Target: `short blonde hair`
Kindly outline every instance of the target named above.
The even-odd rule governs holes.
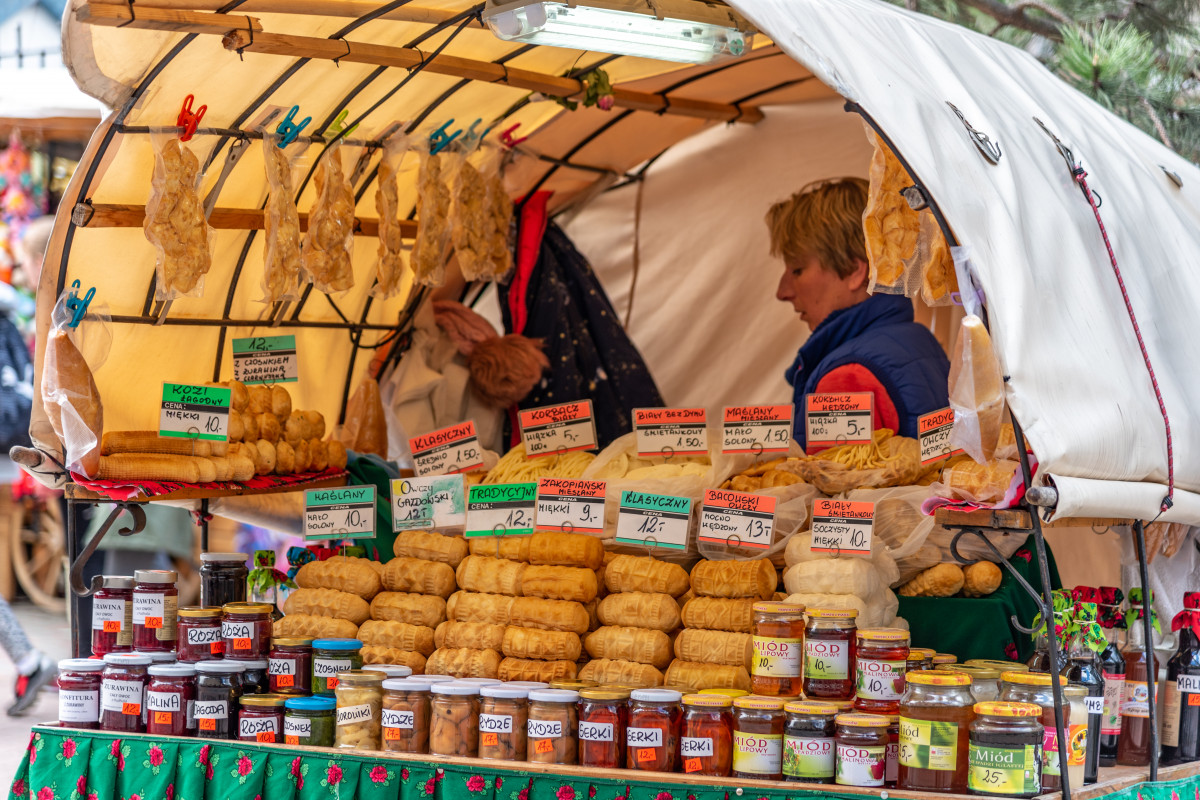
[[[813,257],[840,277],[846,277],[855,270],[855,261],[868,262],[862,221],[868,198],[868,182],[857,177],[817,181],[806,185],[789,198],[772,206],[765,217],[770,234],[772,256],[795,260],[804,260]]]

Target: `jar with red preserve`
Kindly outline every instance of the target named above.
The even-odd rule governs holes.
[[[280,637],[273,639],[268,658],[268,691],[275,694],[298,695],[307,695],[311,693],[312,664],[312,637]]]
[[[136,570],[134,577],[135,582],[132,594],[133,610],[133,648],[139,651],[170,651],[176,649],[177,631],[177,591],[176,586],[177,572],[170,570]]]
[[[92,634],[91,647],[93,655],[102,656],[110,652],[128,652],[133,649],[132,600],[134,580],[127,576],[101,576],[101,587],[92,594]]]
[[[626,730],[628,723],[628,705],[630,690],[616,687],[591,687],[579,689],[578,736],[579,765],[612,769],[623,768],[625,761]]]
[[[761,601],[753,603],[753,659],[751,665],[751,689],[754,695],[795,698],[801,694],[803,683],[803,645],[805,625],[803,604],[784,602]]]
[[[124,653],[110,653],[105,656],[100,691],[100,730],[128,733],[144,733],[144,708],[145,692],[148,676],[147,670],[151,663],[150,656]]]
[[[289,696],[277,694],[259,694],[244,696],[240,700],[238,735],[239,741],[275,743],[283,741],[283,727],[284,705]]]
[[[218,608],[185,607],[178,610],[178,639],[177,658],[179,662],[192,663],[223,658],[225,644],[222,635],[222,610]]]
[[[632,691],[628,725],[626,729],[626,768],[647,771],[672,772],[676,769],[679,747],[678,743],[682,720],[681,692],[669,689],[637,689]]]
[[[101,673],[105,665],[100,659],[66,659],[58,662],[58,719],[60,726],[94,730],[99,728],[99,702],[101,682]]]
[[[805,696],[810,699],[851,699],[855,697],[856,623],[857,611],[853,609],[827,609],[811,608],[807,610],[808,622],[805,630],[803,687]]]
[[[687,694],[682,698],[683,712],[680,735],[680,760],[684,774],[727,777],[731,774],[733,755],[733,716],[731,710],[733,699],[726,696],[711,694]]]
[[[149,682],[146,693],[146,733],[151,734],[181,736],[188,735],[190,713],[196,694],[196,670],[192,664],[157,664],[149,667]]]
[[[233,660],[252,660],[268,658],[272,633],[272,606],[264,603],[228,603],[223,608],[222,636],[225,644],[225,658]]]
[[[874,628],[857,630],[856,677],[856,694],[855,709],[869,713],[888,714],[898,714],[900,699],[904,692],[910,636],[907,630],[892,628]]]

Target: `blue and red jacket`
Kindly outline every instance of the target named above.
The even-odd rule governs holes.
[[[941,346],[929,330],[915,322],[911,299],[899,295],[875,294],[858,304],[835,311],[819,324],[801,348],[786,377],[793,387],[794,411],[794,437],[801,446],[805,446],[804,402],[806,393],[869,392],[874,394],[874,429],[888,428],[904,436],[917,438],[919,416],[947,407],[949,362]]]

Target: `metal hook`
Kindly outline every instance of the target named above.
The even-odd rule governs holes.
[[[995,142],[986,134],[972,126],[967,120],[963,114],[953,103],[946,101],[946,103],[957,116],[967,130],[977,148],[992,165],[998,164],[1002,154],[999,144]]]

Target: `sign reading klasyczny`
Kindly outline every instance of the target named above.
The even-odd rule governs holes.
[[[622,491],[618,516],[616,542],[621,543],[686,550],[690,525],[690,515],[692,502],[690,498],[651,494],[635,491]]]
[[[535,514],[537,498],[537,483],[523,483],[480,485],[471,487],[468,494],[467,517],[465,536],[471,538],[493,536],[512,536],[531,535],[534,531]]]
[[[230,388],[168,383],[164,382],[160,414],[159,435],[165,437],[188,438],[217,441],[227,441],[228,429],[231,392]]]
[[[597,449],[597,442],[591,400],[585,400],[519,411],[519,420],[526,456],[530,458],[545,455]]]
[[[706,490],[703,501],[698,539],[702,541],[736,547],[766,549],[773,545],[776,499],[772,497],[728,490]]]
[[[774,453],[784,453],[788,451],[791,438],[793,405],[771,405],[767,406],[737,406],[724,408],[722,431],[722,453],[728,454],[747,453],[753,454]]]
[[[364,485],[341,488],[307,490],[305,496],[304,537],[308,540],[376,538],[375,485]]]
[[[644,458],[660,456],[670,457],[679,456],[705,456],[708,452],[708,441],[705,408],[651,408],[653,409],[634,409],[634,427],[638,456]]]
[[[873,412],[874,394],[869,392],[856,393],[833,393],[809,394],[805,396],[806,440],[806,451],[810,455],[836,445],[869,443],[873,442]]]
[[[818,499],[813,502],[813,518],[811,528],[811,551],[816,552],[829,552],[845,555],[870,556],[872,543],[874,502]]]
[[[483,466],[483,450],[479,443],[474,422],[469,420],[460,424],[409,439],[410,449],[413,455],[415,470],[419,476],[468,472]]]
[[[464,481],[462,475],[393,479],[391,486],[393,506],[393,531],[438,528],[461,528],[465,526],[466,516]]]
[[[954,422],[954,410],[948,407],[919,417],[918,428],[922,465],[928,465],[965,452],[961,448],[955,449],[949,444]]]
[[[282,335],[281,336],[237,338],[232,340],[233,363],[235,379],[245,384],[271,384],[298,381],[298,362],[295,335]]]
[[[545,477],[538,480],[536,523],[537,530],[560,531],[579,533],[598,534],[603,532],[606,482],[577,479],[566,479]]]

